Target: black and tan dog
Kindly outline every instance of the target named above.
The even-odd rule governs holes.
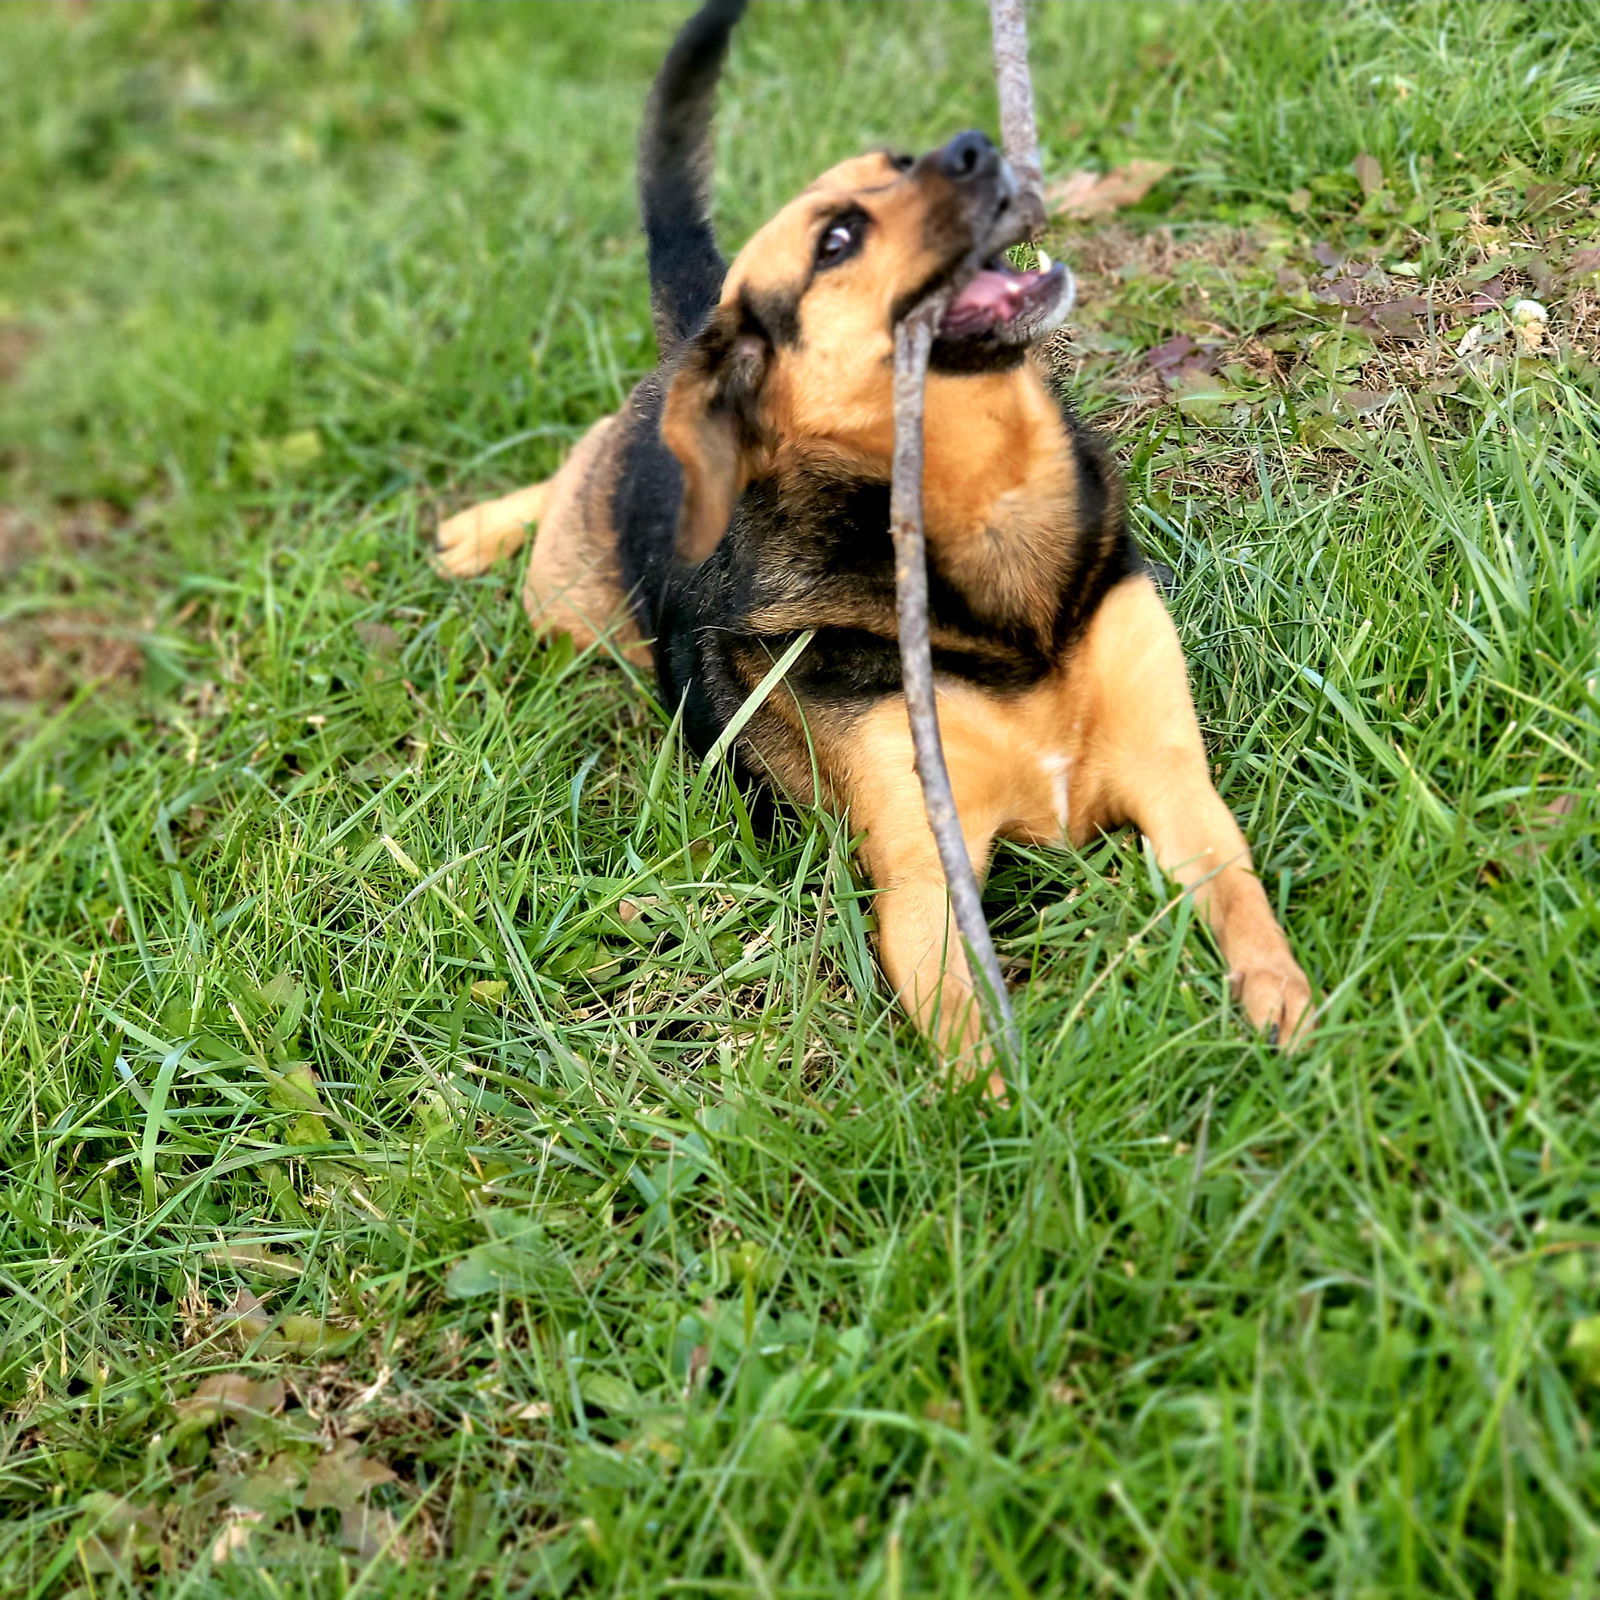
[[[1073,843],[1129,822],[1139,827],[1215,928],[1237,998],[1253,1023],[1290,1042],[1308,1019],[1309,988],[1270,909],[1239,828],[1212,786],[1175,629],[1126,529],[1119,483],[1098,442],[1056,401],[1027,351],[1065,317],[1072,289],[1061,266],[1019,272],[1002,255],[1018,239],[1010,172],[985,136],[968,131],[919,159],[877,151],[836,165],[766,223],[727,267],[717,251],[706,198],[713,91],[743,0],[708,0],[675,41],[656,82],[641,142],[641,188],[661,367],[636,387],[623,411],[594,425],[553,479],[452,517],[439,530],[440,564],[453,575],[477,574],[539,526],[523,595],[533,625],[589,643],[604,634],[639,661],[652,654],[664,701],[683,706],[688,739],[703,753],[790,642],[810,628],[816,636],[738,740],[742,764],[790,795],[847,809],[875,888],[880,957],[901,1003],[952,1059],[975,1046],[979,1018],[916,776],[900,678],[888,514],[893,326],[906,309],[945,283],[961,284],[935,343],[926,396],[925,520],[929,542],[933,640],[943,741],[970,855],[981,872],[996,838]]]

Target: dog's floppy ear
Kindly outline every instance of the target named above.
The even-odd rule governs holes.
[[[769,342],[735,307],[719,307],[699,334],[685,346],[667,391],[661,434],[682,467],[683,487],[676,542],[677,555],[688,562],[700,562],[710,554],[726,531],[739,495],[750,478],[749,461],[758,439],[757,405],[772,355]]]

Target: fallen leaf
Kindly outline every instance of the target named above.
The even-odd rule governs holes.
[[[1215,345],[1199,345],[1186,334],[1180,333],[1146,354],[1146,362],[1172,386],[1180,387],[1193,376],[1208,377],[1216,371],[1222,347]]]
[[[1548,850],[1550,842],[1548,838],[1539,838],[1540,834],[1550,832],[1575,811],[1578,804],[1573,794],[1562,794],[1537,808],[1529,820],[1529,837],[1514,847],[1510,852],[1513,856],[1526,860],[1535,860]]]
[[[328,1323],[321,1318],[304,1314],[288,1314],[275,1319],[263,1313],[264,1300],[242,1288],[226,1311],[218,1317],[219,1328],[231,1332],[242,1345],[256,1345],[262,1355],[298,1355],[319,1354],[350,1341],[359,1333],[358,1329]]]
[[[357,1335],[356,1329],[331,1325],[321,1318],[302,1314],[290,1314],[282,1317],[267,1335],[262,1344],[263,1353],[273,1354],[320,1354],[348,1342]]]
[[[1541,299],[1549,298],[1557,282],[1557,272],[1543,256],[1529,255],[1523,259],[1523,269],[1530,278],[1535,296]]]
[[[1311,254],[1318,264],[1331,271],[1342,265],[1347,258],[1346,253],[1327,241],[1316,241],[1311,248]]]
[[[398,1534],[398,1523],[393,1514],[385,1509],[360,1506],[344,1511],[341,1517],[340,1546],[368,1562],[382,1555],[397,1563],[404,1562],[408,1553],[407,1544]]]
[[[1429,312],[1429,303],[1425,298],[1413,295],[1373,305],[1366,309],[1364,320],[1370,325],[1391,337],[1410,339],[1420,338],[1424,332],[1423,320]]]
[[[1384,187],[1384,175],[1380,163],[1369,154],[1363,152],[1357,156],[1352,164],[1352,169],[1365,194],[1373,194]]]
[[[1585,248],[1577,251],[1568,259],[1565,269],[1567,274],[1574,275],[1600,272],[1600,248]]]
[[[487,1008],[493,1008],[502,1001],[508,989],[508,982],[501,980],[480,980],[473,983],[470,987],[471,998]]]
[[[1197,348],[1195,341],[1188,335],[1181,332],[1147,352],[1144,360],[1155,370],[1163,372],[1176,367]]]
[[[1590,1316],[1576,1321],[1570,1330],[1567,1347],[1585,1380],[1591,1385],[1600,1387],[1600,1316]]]
[[[242,1514],[277,1519],[287,1515],[299,1506],[307,1474],[305,1458],[286,1452],[280,1452],[258,1470],[235,1482],[230,1491],[231,1509]]]
[[[1304,442],[1313,448],[1321,450],[1337,450],[1359,458],[1369,446],[1357,430],[1338,425],[1334,417],[1310,414],[1303,416],[1300,433]]]
[[[153,1505],[141,1505],[104,1491],[95,1491],[83,1497],[78,1505],[87,1525],[79,1544],[79,1555],[83,1566],[90,1572],[124,1572],[131,1566],[142,1567],[157,1561],[162,1553],[163,1522],[159,1509]]]
[[[180,1433],[213,1427],[219,1422],[243,1417],[271,1415],[283,1406],[285,1395],[284,1383],[276,1379],[258,1381],[237,1373],[220,1373],[204,1379],[188,1397],[175,1403],[173,1408]]]
[[[372,1488],[399,1480],[395,1472],[385,1464],[361,1455],[358,1441],[346,1439],[338,1442],[331,1451],[319,1458],[309,1474],[302,1505],[308,1511],[326,1508],[348,1511],[361,1504]]]
[[[261,1513],[247,1510],[237,1510],[216,1536],[210,1548],[210,1558],[213,1564],[219,1566],[224,1565],[247,1549],[255,1526],[263,1519]]]
[[[385,623],[369,621],[358,621],[353,626],[353,631],[370,653],[382,657],[392,657],[400,651],[403,642],[399,633],[391,626]]]
[[[261,1314],[264,1303],[263,1298],[242,1287],[218,1319],[219,1326],[234,1333],[244,1344],[265,1333],[270,1325],[269,1318]]]
[[[1476,287],[1467,304],[1469,309],[1480,311],[1493,309],[1503,304],[1511,292],[1510,286],[1501,275],[1497,274]]]
[[[1395,390],[1370,390],[1358,388],[1350,388],[1339,392],[1338,397],[1340,404],[1353,413],[1358,415],[1379,409],[1388,404],[1394,398]]]
[[[1316,285],[1313,291],[1314,297],[1319,303],[1349,306],[1355,305],[1359,299],[1361,290],[1358,280],[1351,278],[1339,278],[1328,282]]]
[[[1242,397],[1239,390],[1225,379],[1192,368],[1178,372],[1174,386],[1173,401],[1185,415],[1193,417],[1202,424],[1214,426],[1223,423],[1225,408],[1238,402]]]
[[[1568,191],[1569,185],[1559,181],[1547,182],[1532,182],[1527,185],[1524,194],[1523,216],[1530,219],[1536,218],[1552,208]]]
[[[1303,215],[1308,211],[1312,197],[1309,189],[1302,187],[1289,192],[1286,202],[1289,210],[1296,215]]]
[[[203,1254],[206,1259],[220,1265],[232,1266],[246,1275],[298,1278],[305,1272],[305,1260],[298,1256],[277,1253],[268,1246],[247,1244],[224,1244],[208,1248]]]
[[[1047,186],[1045,192],[1047,207],[1058,216],[1077,219],[1103,217],[1140,202],[1171,168],[1171,163],[1138,159],[1100,175],[1090,170],[1079,170]]]

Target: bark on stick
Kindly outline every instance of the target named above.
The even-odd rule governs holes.
[[[926,374],[933,337],[949,299],[948,293],[934,296],[906,316],[896,328],[894,371],[895,442],[891,484],[891,531],[894,544],[900,657],[917,771],[923,791],[927,817],[937,845],[958,932],[965,945],[988,1036],[1006,1067],[1017,1060],[1017,1039],[1009,998],[982,906],[981,896],[959,820],[940,738],[931,656],[926,549],[922,515],[924,459],[923,420]]]
[[[981,903],[981,896],[958,816],[940,737],[931,656],[926,547],[922,515],[924,460],[923,419],[927,369],[931,346],[952,291],[946,289],[909,313],[896,328],[894,360],[895,441],[891,487],[891,530],[895,547],[898,627],[904,691],[925,807],[945,876],[956,926],[966,949],[988,1036],[1006,1067],[1016,1067],[1018,1043],[1010,1001]],[[1045,225],[1041,170],[1028,59],[1023,0],[989,0],[1004,150],[1018,184],[1017,205],[1028,232],[1035,235]]]
[[[1042,231],[1045,221],[1042,174],[1028,55],[1024,0],[990,0],[991,27],[998,93],[1003,149],[1017,179],[1019,210],[1030,235]]]

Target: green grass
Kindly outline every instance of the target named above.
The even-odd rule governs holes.
[[[0,1593],[211,1597],[532,1595],[1585,1597],[1600,1592],[1599,852],[1595,843],[1600,416],[1597,358],[1600,42],[1588,4],[1038,4],[1031,25],[1050,170],[1155,157],[1174,169],[1117,227],[1062,234],[1069,256],[1100,251],[1069,362],[1084,407],[1115,422],[1141,540],[1180,576],[1174,603],[1219,775],[1327,1011],[1317,1040],[1286,1060],[1245,1036],[1212,947],[1130,837],[1075,855],[1005,852],[988,896],[1027,1043],[1028,1089],[1008,1111],[940,1091],[925,1051],[885,1004],[845,828],[807,813],[757,831],[721,777],[697,778],[643,685],[528,634],[510,571],[457,587],[430,574],[423,539],[439,510],[538,477],[651,360],[629,154],[645,84],[681,6],[396,4],[0,7],[0,1239]],[[983,7],[761,4],[737,40],[722,127],[719,208],[733,240],[832,158],[884,140],[915,147],[993,118]],[[1366,303],[1450,285],[1420,337],[1374,335],[1319,293],[1318,245],[1354,254]],[[1221,353],[1168,394],[1143,352],[1181,331]],[[1545,345],[1522,356],[1487,282],[1551,305]],[[1152,268],[1138,242],[1170,224],[1177,257]]]

